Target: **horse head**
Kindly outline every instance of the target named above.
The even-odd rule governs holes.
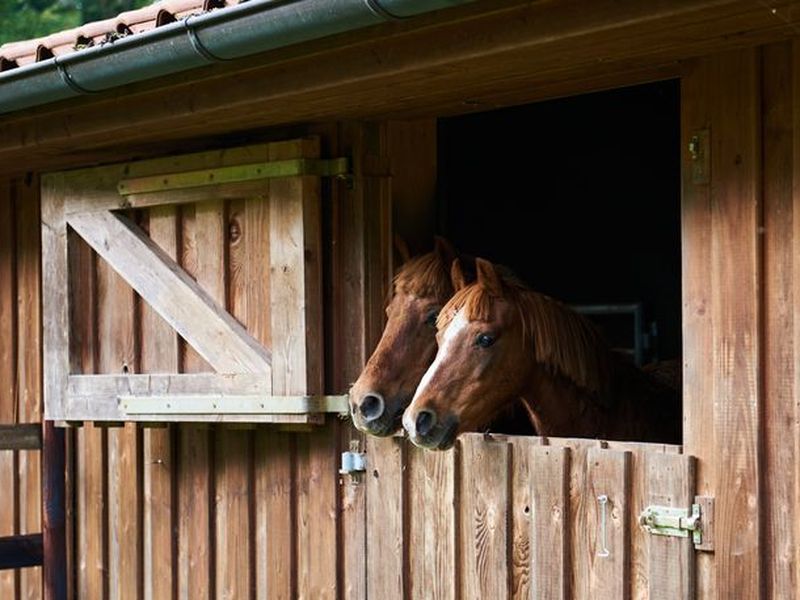
[[[392,296],[386,310],[387,320],[381,339],[357,380],[350,390],[349,398],[352,420],[357,428],[372,435],[387,436],[401,428],[400,418],[436,352],[436,322],[440,311],[453,294],[455,286],[463,285],[463,281],[455,281],[451,278],[450,267],[457,258],[456,252],[450,243],[437,236],[433,251],[410,260],[403,265],[394,279]]]

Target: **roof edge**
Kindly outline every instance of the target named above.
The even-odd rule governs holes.
[[[74,97],[106,91],[118,87],[179,72],[214,63],[232,60],[397,19],[403,19],[449,7],[469,3],[475,0],[339,0],[334,4],[327,0],[250,0],[241,4],[185,18],[145,32],[120,38],[107,43],[0,72],[0,114],[5,114]]]

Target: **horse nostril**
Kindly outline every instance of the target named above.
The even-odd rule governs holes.
[[[367,394],[362,397],[359,407],[359,411],[365,420],[369,422],[380,418],[384,411],[384,402],[381,396],[374,394]]]
[[[416,417],[416,431],[419,436],[427,436],[436,424],[436,415],[432,411],[426,410],[421,410]]]

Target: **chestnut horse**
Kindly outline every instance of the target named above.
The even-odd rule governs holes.
[[[351,388],[349,398],[351,417],[356,427],[364,432],[379,436],[391,435],[401,427],[400,419],[424,373],[433,360],[436,352],[436,320],[440,310],[455,293],[449,270],[457,254],[451,244],[438,236],[433,251],[405,262],[395,277],[393,283],[393,295],[386,309],[387,321],[380,341],[357,380]],[[406,260],[408,253],[400,250]]]
[[[448,449],[461,432],[479,430],[511,398],[521,398],[540,435],[665,442],[679,442],[681,435],[681,396],[674,388],[638,369],[608,347],[590,322],[561,303],[527,288],[512,276],[500,272],[488,261],[476,259],[477,281],[458,290],[441,312],[437,322],[438,351],[403,416],[403,425],[415,445],[433,449]],[[453,279],[464,279],[455,274]]]

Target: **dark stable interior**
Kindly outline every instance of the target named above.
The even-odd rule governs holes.
[[[532,288],[570,304],[593,305],[642,303],[645,362],[679,357],[681,349],[681,290],[679,106],[679,81],[673,80],[439,120],[438,229],[462,251],[510,266]],[[625,314],[594,317],[613,347],[628,348],[633,346],[633,316]]]
[[[681,350],[680,129],[680,82],[673,80],[439,120],[438,131],[438,173],[437,230],[452,241],[460,251],[510,266],[531,288],[573,305],[641,304],[642,363],[679,358]],[[623,313],[592,317],[613,348],[635,347],[633,314]],[[500,426],[492,429],[514,433],[513,427]]]

